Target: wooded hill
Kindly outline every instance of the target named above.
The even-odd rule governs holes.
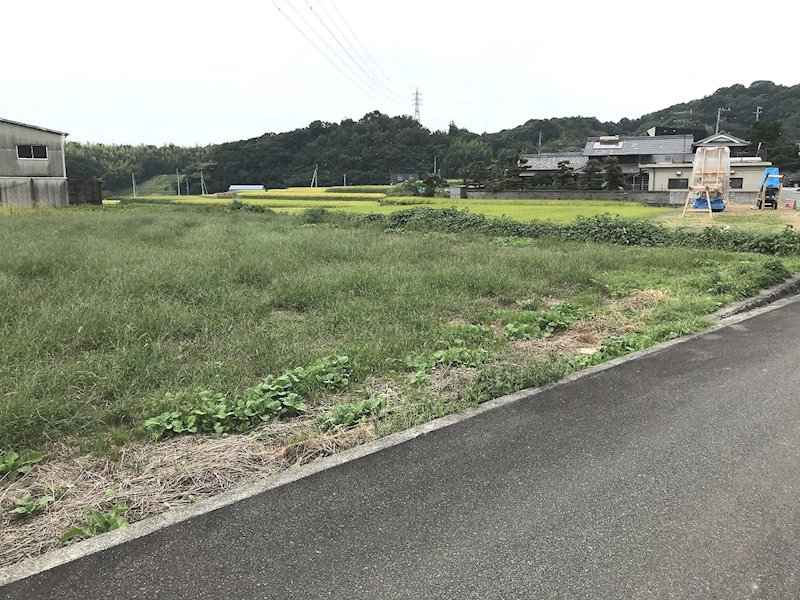
[[[157,175],[175,173],[176,168],[190,180],[190,192],[199,193],[199,174],[202,169],[210,191],[225,190],[231,183],[263,184],[268,187],[307,186],[317,164],[319,185],[341,185],[345,173],[349,184],[387,183],[391,172],[427,173],[434,169],[434,161],[444,177],[460,177],[470,165],[511,165],[521,153],[537,152],[540,132],[543,152],[576,150],[582,148],[587,136],[610,134],[644,134],[648,128],[657,125],[703,129],[713,134],[719,107],[724,109],[721,130],[762,143],[761,154],[788,170],[800,169],[800,162],[788,141],[800,139],[800,85],[789,87],[759,80],[748,87],[739,84],[717,90],[714,94],[632,119],[604,123],[588,116],[531,120],[515,128],[493,133],[477,134],[451,124],[447,131],[430,131],[407,116],[391,117],[378,112],[369,113],[359,120],[346,119],[339,123],[314,121],[309,126],[284,133],[268,133],[252,139],[202,147],[85,144],[69,142],[67,146],[67,169],[71,179],[100,178],[107,189],[120,194],[129,188],[133,172],[140,183]],[[759,125],[754,129],[755,110],[762,106]],[[168,183],[163,192],[174,193],[174,184]]]

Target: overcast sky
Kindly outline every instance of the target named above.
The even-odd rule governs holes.
[[[636,116],[712,93],[720,87],[762,79],[793,86],[800,80],[797,64],[798,35],[783,27],[774,11],[761,14],[780,34],[759,41],[758,33],[771,29],[760,22],[757,5],[745,11],[730,2],[674,0],[655,4],[630,1],[513,2],[506,0],[475,2],[316,0],[137,1],[45,0],[29,2],[6,0],[2,9],[3,90],[0,96],[0,117],[69,132],[71,140],[109,143],[204,144],[236,140],[303,127],[316,120],[337,122],[376,110],[392,115],[413,114],[412,95],[417,86],[422,96],[421,121],[428,129],[446,129],[450,121],[476,132],[492,132],[520,125],[529,119],[581,115],[610,120]],[[323,51],[318,51],[298,28]]]

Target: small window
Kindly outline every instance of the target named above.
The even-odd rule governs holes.
[[[17,145],[17,154],[19,159],[48,159],[47,151],[47,147],[43,145]]]
[[[669,178],[668,181],[668,189],[672,190],[675,189],[688,189],[688,178]]]
[[[729,183],[730,190],[731,189],[742,189],[743,187],[743,178],[730,178]]]

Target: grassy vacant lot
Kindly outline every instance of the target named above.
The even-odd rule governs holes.
[[[399,398],[386,428],[398,428],[522,387],[557,378],[567,372],[567,355],[598,349],[606,336],[632,334],[630,345],[655,342],[704,327],[708,313],[759,286],[768,257],[681,248],[629,248],[617,246],[526,240],[524,244],[472,235],[389,233],[368,227],[342,229],[303,223],[303,215],[257,214],[208,208],[134,206],[96,209],[69,209],[0,218],[0,449],[38,448],[57,440],[92,440],[91,444],[124,444],[145,418],[194,402],[193,390],[212,389],[233,398],[265,377],[332,355],[349,355],[353,369],[352,386],[344,400],[365,396],[365,381],[392,381]],[[471,376],[452,382],[447,402],[424,378],[411,383],[408,355],[430,355],[455,348],[485,351],[487,358],[471,365]],[[546,344],[577,331],[570,344]],[[310,406],[330,404],[330,399],[310,397]],[[186,398],[164,395],[190,391]]]

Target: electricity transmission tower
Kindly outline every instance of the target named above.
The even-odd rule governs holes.
[[[412,97],[413,101],[414,111],[414,119],[418,122],[420,122],[420,113],[421,99],[421,95],[418,88],[415,88],[415,91]]]

